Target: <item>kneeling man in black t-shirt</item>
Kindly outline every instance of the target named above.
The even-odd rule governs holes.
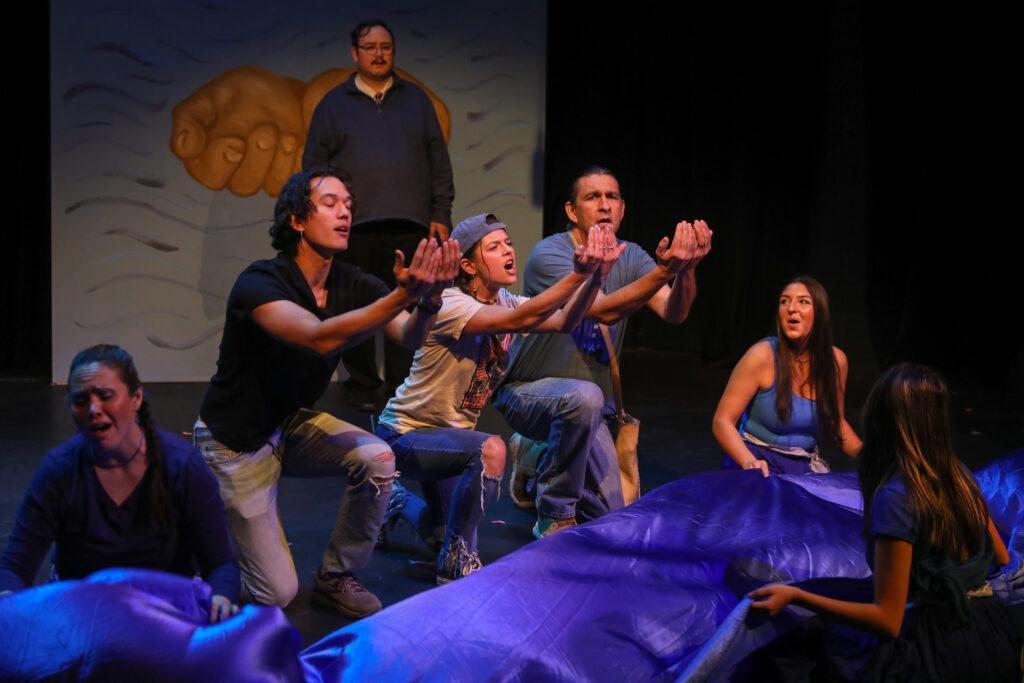
[[[270,233],[277,257],[254,262],[240,274],[229,295],[217,369],[206,392],[194,438],[218,479],[239,554],[244,592],[258,603],[288,605],[299,588],[295,568],[278,516],[276,498],[279,476],[347,475],[348,486],[313,588],[313,600],[355,619],[380,610],[381,602],[355,579],[352,572],[364,566],[371,555],[395,476],[394,455],[385,443],[369,433],[309,407],[323,394],[339,361],[339,351],[382,330],[392,341],[416,349],[432,324],[445,286],[457,274],[460,254],[456,242],[421,241],[407,268],[402,253],[396,251],[396,288],[390,292],[382,281],[334,258],[348,248],[353,198],[344,179],[328,168],[312,168],[293,175],[280,192]],[[405,310],[416,303],[412,315]]]

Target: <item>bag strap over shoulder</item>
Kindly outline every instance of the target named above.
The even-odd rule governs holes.
[[[625,413],[623,402],[623,398],[620,373],[620,368],[615,347],[612,341],[608,327],[603,324],[598,324],[609,353],[609,361],[616,412],[620,416]]]

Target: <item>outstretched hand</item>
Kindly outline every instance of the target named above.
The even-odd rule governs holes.
[[[772,584],[755,590],[747,595],[755,601],[751,603],[751,609],[767,610],[770,616],[774,617],[784,608],[796,599],[799,593],[799,589],[791,585],[781,584]]]
[[[426,293],[425,297],[430,299],[433,303],[439,302],[444,289],[449,287],[458,274],[462,257],[457,240],[451,239],[445,239],[440,245],[438,249],[440,256],[437,277],[432,288]]]
[[[599,271],[602,278],[610,271],[627,246],[625,242],[618,245],[614,231],[595,225],[589,229],[586,246],[581,245],[576,248],[573,255],[574,271],[580,274],[592,274]]]
[[[698,220],[692,224],[686,221],[678,222],[671,243],[668,237],[663,237],[655,251],[657,262],[672,275],[694,267],[710,251],[712,231],[704,220]]]
[[[438,247],[436,241],[426,239],[421,239],[407,267],[405,265],[405,256],[401,250],[395,250],[395,262],[393,270],[397,288],[403,290],[406,300],[411,303],[417,300],[433,286],[438,260]]]
[[[692,266],[696,266],[711,250],[711,243],[713,235],[713,231],[704,220],[699,219],[693,222],[694,235],[696,240],[696,250]]]
[[[436,300],[442,291],[457,274],[461,255],[456,241],[449,239],[440,244],[432,239],[422,239],[418,245],[409,265],[405,268],[405,255],[399,250],[395,251],[394,273],[397,287],[404,291],[406,300],[411,303],[423,297],[429,297]]]

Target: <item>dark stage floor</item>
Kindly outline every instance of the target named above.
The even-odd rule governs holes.
[[[626,381],[627,408],[642,421],[640,451],[643,488],[646,492],[671,480],[718,467],[722,456],[710,432],[710,419],[731,368],[723,364],[702,364],[696,356],[641,350],[626,355],[623,371]],[[72,435],[73,428],[64,406],[64,389],[40,382],[0,381],[0,544],[6,543],[22,493],[46,450]],[[281,513],[300,577],[300,594],[286,612],[308,645],[349,622],[345,618],[309,605],[309,589],[339,504],[343,483],[337,480],[286,479],[280,489]],[[958,455],[973,469],[1024,443],[1021,404],[985,395],[957,393],[954,386],[954,425]],[[378,551],[360,577],[388,606],[434,586],[431,558],[395,551]],[[480,532],[480,553],[485,565],[531,541],[532,515],[513,506],[508,498],[505,478],[500,499],[488,510]],[[157,422],[167,430],[190,432],[205,386],[201,384],[151,384],[146,386]],[[874,376],[855,372],[850,376],[847,403],[853,425]],[[368,415],[343,409],[336,387],[331,388],[318,406],[354,423],[369,426]],[[489,407],[481,418],[480,429],[508,437],[511,431]],[[836,470],[852,469],[852,464],[840,451],[826,451],[826,457]]]

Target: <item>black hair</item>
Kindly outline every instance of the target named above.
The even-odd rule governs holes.
[[[166,464],[160,444],[157,438],[148,400],[144,395],[137,416],[137,422],[143,431],[146,445],[146,459],[151,470],[148,480],[148,508],[147,512],[160,530],[168,534],[174,529],[176,521],[171,511],[170,495],[168,490]],[[120,380],[132,395],[140,390],[141,382],[133,359],[129,353],[119,346],[111,344],[99,344],[80,351],[72,360],[69,372],[69,384],[76,369],[84,365],[99,364],[116,371]]]
[[[615,173],[607,167],[596,165],[588,165],[581,170],[575,177],[569,187],[567,198],[567,202],[575,206],[576,202],[576,198],[579,191],[580,182],[583,178],[595,175],[608,175],[615,178],[616,182],[619,182]]]
[[[355,199],[349,178],[344,174],[329,166],[321,166],[306,169],[293,174],[284,185],[279,195],[275,206],[273,222],[269,229],[273,248],[289,256],[294,256],[300,239],[300,233],[293,228],[292,221],[301,222],[305,221],[315,209],[312,199],[313,187],[312,181],[318,178],[334,177],[343,183],[351,196],[353,214],[355,207]]]
[[[358,23],[352,30],[350,34],[352,48],[358,48],[359,40],[369,32],[373,28],[379,26],[386,30],[391,37],[392,45],[395,46],[396,44],[394,33],[385,21],[378,19],[368,19]]]

